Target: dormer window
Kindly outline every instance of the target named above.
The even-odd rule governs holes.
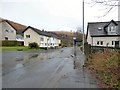
[[[110,26],[109,28],[108,26],[108,31],[111,32],[116,32],[116,26]]]
[[[115,32],[116,30],[116,26],[111,26],[111,32]]]

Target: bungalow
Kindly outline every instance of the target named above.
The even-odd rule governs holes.
[[[89,45],[90,44],[92,46],[103,46],[107,47],[105,46],[110,47],[120,47],[120,21],[116,21],[112,20],[109,22],[92,22],[88,23],[87,32],[86,38]]]
[[[61,42],[60,38],[59,40],[58,37],[56,35],[50,32],[47,32],[42,30],[42,31],[38,29],[34,28],[30,26],[29,26],[24,30],[23,34],[24,32],[24,46],[28,46],[29,44],[30,43],[35,42],[40,46],[38,47],[49,48],[54,47],[52,48],[57,47],[58,47]]]
[[[23,36],[23,33],[22,32],[26,29],[24,28],[28,28],[24,25],[22,25],[9,20],[4,19],[0,19],[0,32],[3,32],[1,33],[0,34],[0,40],[11,40],[24,41],[23,38],[24,40]]]

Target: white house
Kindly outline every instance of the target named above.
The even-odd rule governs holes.
[[[0,34],[1,38],[0,36],[0,40],[16,40],[16,30],[6,21],[2,21],[1,19],[0,24],[0,28],[1,26],[0,31],[1,32]]]
[[[9,20],[3,19],[0,18],[0,28],[1,26],[0,31],[1,32],[3,33],[0,33],[0,40],[12,40],[23,41],[24,40],[23,35],[23,33],[22,32],[26,29],[24,28],[28,28],[24,25],[22,25],[15,22]]]
[[[24,34],[24,46],[28,46],[29,44],[30,43],[35,42],[40,46],[38,47],[49,48],[54,47],[52,48],[57,47],[58,47],[61,42],[61,40],[59,40],[55,34],[48,32],[39,30],[39,29],[34,28],[30,26],[29,26],[25,29]]]
[[[48,44],[49,44],[48,47],[54,47],[52,48],[56,47],[60,47],[59,46],[61,43],[61,41],[55,33],[51,32],[47,32],[47,33],[49,37]]]
[[[116,21],[112,20],[109,22],[92,22],[88,23],[87,32],[86,38],[89,45],[90,44],[92,46],[103,46],[107,47],[105,46],[112,47],[120,47],[120,21]]]

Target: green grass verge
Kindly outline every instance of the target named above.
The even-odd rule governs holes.
[[[0,47],[0,50],[9,50],[18,51],[22,51],[35,50],[44,50],[39,48],[35,49],[37,48],[32,48],[32,49],[28,47],[22,46],[2,46],[4,47]]]

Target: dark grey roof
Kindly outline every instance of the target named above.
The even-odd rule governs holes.
[[[120,21],[115,21],[111,20],[110,22],[92,22],[88,23],[87,32],[88,35],[88,29],[90,31],[90,35],[93,36],[107,36],[107,34],[105,29],[112,21],[117,27],[118,25],[119,30],[118,28],[118,32],[117,35],[120,35]],[[100,30],[98,30],[98,28],[103,28]]]
[[[42,30],[40,30],[36,28],[29,26],[24,30],[24,32],[29,28],[30,28],[36,32],[40,35],[44,35],[44,36],[57,38],[59,39],[59,38],[55,33],[49,32]]]
[[[118,32],[120,36],[120,21],[117,22],[118,26]]]

